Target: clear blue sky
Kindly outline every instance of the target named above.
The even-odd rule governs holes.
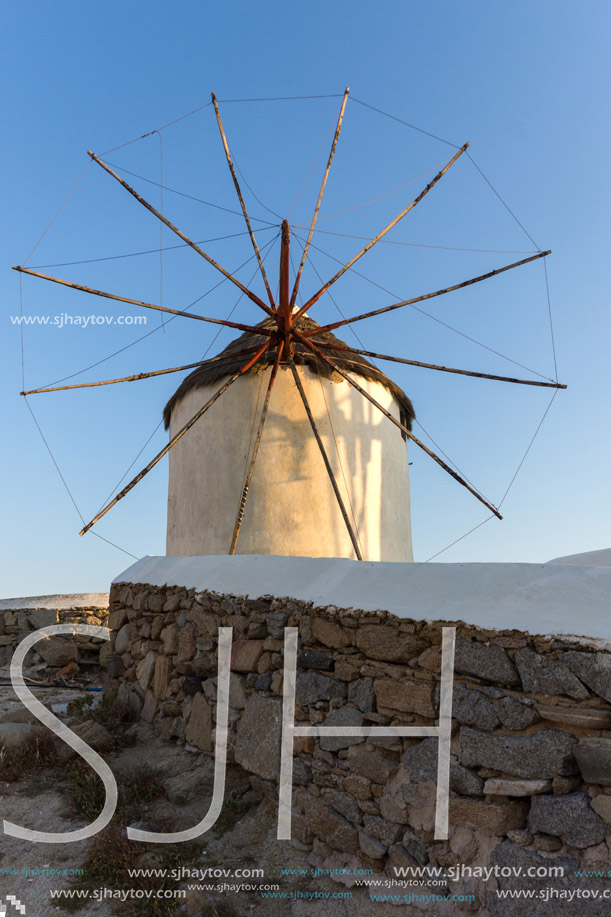
[[[336,96],[295,102],[225,102],[222,111],[235,158],[258,201],[245,189],[250,213],[260,221],[306,223],[311,213],[342,91],[350,84],[352,95],[318,227],[332,233],[371,236],[400,210],[452,154],[452,147],[358,105],[357,98],[457,145],[469,140],[471,154],[541,249],[553,249],[548,268],[559,376],[570,388],[558,396],[503,506],[505,521],[491,521],[438,557],[437,561],[538,561],[609,545],[609,171],[609,4],[605,2],[405,2],[211,3],[109,2],[97,4],[9,2],[3,3],[2,259],[4,440],[1,596],[105,589],[132,559],[92,535],[78,538],[81,523],[19,392],[22,388],[20,332],[10,319],[20,310],[19,277],[9,266],[23,263],[88,162],[87,148],[102,153],[208,103],[213,90],[220,99],[311,95]],[[542,261],[427,305],[436,321],[408,309],[356,328],[369,349],[500,374],[528,374],[439,324],[439,320],[546,376],[554,375]],[[358,267],[399,299],[437,289],[518,259],[535,248],[464,156],[446,177],[388,238],[401,245],[379,245]],[[413,398],[421,426],[495,504],[502,498],[549,401],[548,392],[400,367],[388,370]],[[140,383],[30,397],[31,405],[77,504],[87,521],[98,510],[158,425],[163,405],[182,377],[178,374]],[[24,327],[26,388],[49,384],[105,358],[150,331],[148,338],[72,380],[91,381],[196,361],[219,350],[232,336],[180,318],[161,331],[156,314],[145,312],[147,326]],[[48,265],[154,250],[160,243],[159,224],[93,164],[27,264]],[[163,179],[168,186],[233,210],[237,207],[210,106],[163,131]],[[415,559],[424,561],[488,517],[487,511],[413,446],[411,450]],[[167,464],[161,464],[99,524],[98,533],[136,556],[164,553]],[[41,269],[86,284],[157,303],[160,289],[159,254]],[[137,310],[24,277],[23,306],[25,315],[135,315]],[[190,250],[174,249],[163,255],[163,302],[180,309],[217,284],[217,274]],[[239,217],[166,191],[163,210],[199,242],[244,231]],[[160,181],[160,141],[158,134],[106,155],[123,169]],[[391,295],[348,274],[334,288],[335,303],[348,315],[391,303]],[[211,255],[233,270],[252,255],[247,237],[207,243]],[[223,318],[235,304],[236,293],[225,283],[195,308]],[[320,232],[315,243],[335,258],[348,259],[363,242]],[[132,474],[162,447],[166,435],[160,427],[135,462]],[[312,265],[326,278],[334,272],[335,261],[316,250]],[[157,206],[160,188],[126,176]],[[327,299],[313,317],[336,319],[335,305]],[[404,185],[403,189],[369,206],[332,216]],[[233,316],[252,321],[254,308],[241,301]],[[260,231],[261,245],[275,238],[274,228]],[[310,268],[303,289],[313,289],[318,280]],[[238,274],[246,283],[254,270],[252,261]],[[314,162],[314,175],[290,210]],[[277,245],[268,258],[276,277]],[[163,246],[179,242],[164,230]]]

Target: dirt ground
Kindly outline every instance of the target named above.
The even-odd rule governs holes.
[[[191,869],[263,869],[263,876],[256,878],[187,877],[171,886],[186,893],[186,897],[176,899],[174,914],[192,917],[257,917],[267,915],[282,917],[331,917],[364,917],[381,911],[370,899],[366,888],[341,884],[324,877],[286,876],[280,871],[290,869],[310,870],[309,854],[289,842],[276,840],[276,803],[253,792],[242,769],[228,765],[224,808],[216,825],[190,845],[173,845],[173,867],[183,865]],[[100,752],[118,778],[152,768],[162,789],[156,798],[137,807],[136,821],[151,830],[181,830],[199,822],[209,809],[213,775],[213,759],[162,740],[150,726],[128,725],[119,728],[120,735],[116,749]],[[75,888],[69,873],[48,875],[49,871],[81,870],[107,828],[96,838],[75,843],[53,845],[24,841],[5,834],[0,851],[0,914],[5,906],[9,917],[20,912],[6,896],[14,895],[25,908],[25,917],[48,917],[68,913],[51,898],[51,890]],[[79,760],[75,758],[31,770],[0,782],[1,818],[35,830],[69,831],[93,821],[78,815],[64,789],[69,772]],[[117,901],[88,899],[74,912],[87,917],[115,917],[170,914],[171,910],[155,910],[158,905],[141,900],[133,912]],[[0,733],[6,721],[34,722],[8,686],[0,689]],[[137,865],[146,868],[164,866],[158,845],[138,844]],[[34,693],[46,704],[63,711],[76,692],[50,689]],[[115,845],[128,844],[119,811],[113,821]],[[269,884],[292,897],[272,900],[260,897]],[[351,895],[351,897],[316,900],[310,897],[317,893]],[[130,889],[124,875],[119,888]],[[12,870],[30,870],[30,874],[13,874]],[[223,891],[217,887],[222,883],[232,887]],[[72,727],[79,719],[67,718]],[[177,849],[189,847],[185,856]],[[403,905],[402,914],[413,909]],[[241,883],[249,888],[235,889]],[[96,888],[112,887],[104,883]]]

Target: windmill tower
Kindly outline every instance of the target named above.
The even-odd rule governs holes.
[[[166,406],[163,418],[172,439],[228,379],[245,364],[244,355],[269,344],[260,359],[242,372],[239,379],[170,452],[167,534],[167,555],[248,554],[322,556],[385,561],[412,561],[407,439],[344,378],[293,335],[313,335],[321,326],[292,308],[288,297],[289,227],[285,221],[282,232],[280,300],[277,319],[266,320],[230,344],[221,354],[198,367],[184,380]],[[387,376],[328,331],[316,336],[316,348],[333,349],[336,364],[410,431],[414,413],[410,400]]]

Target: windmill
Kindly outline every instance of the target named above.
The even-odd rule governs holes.
[[[349,346],[332,333],[340,328],[460,290],[550,255],[545,250],[450,286],[324,325],[311,316],[320,298],[423,200],[470,146],[464,143],[408,205],[298,307],[297,298],[343,122],[349,90],[343,96],[327,163],[297,270],[291,278],[290,247],[293,232],[287,220],[282,221],[278,293],[274,296],[244,199],[223,126],[217,98],[212,99],[224,152],[265,289],[262,298],[203,250],[93,152],[88,151],[92,161],[120,184],[134,199],[241,291],[264,316],[258,323],[245,324],[166,307],[95,289],[16,265],[15,270],[92,295],[241,331],[243,336],[212,359],[116,379],[23,391],[25,395],[133,381],[193,369],[166,407],[165,418],[171,434],[166,446],[79,532],[83,536],[169,453],[171,462],[168,519],[168,553],[305,553],[373,559],[412,560],[406,441],[415,445],[500,519],[500,510],[411,430],[414,413],[409,397],[369,360],[375,359],[504,383],[560,389],[567,387],[557,382],[517,378],[434,364]],[[370,468],[362,467],[359,474],[346,475],[344,466],[355,449],[347,448],[343,466],[329,404],[333,405],[339,390],[343,399],[349,394],[352,416],[358,403],[366,406],[370,428],[391,459],[389,473],[365,494]],[[294,478],[268,473],[276,458],[265,435],[271,427],[278,431],[277,417],[292,419],[297,402],[302,410],[300,429],[307,422],[310,446],[320,454],[317,474],[295,491]],[[250,440],[233,440],[207,465],[203,483],[198,470],[205,466],[201,450],[223,432],[236,409],[242,412],[234,426],[252,429]],[[321,432],[321,412],[311,410],[317,382],[328,414],[327,430]],[[212,531],[221,509],[209,511],[215,491],[232,523]],[[230,452],[235,472],[220,489],[213,483]],[[252,390],[247,398],[246,381],[267,382],[260,412]],[[294,466],[304,441],[298,438],[286,463]],[[386,532],[388,544],[400,545],[397,553],[382,547],[381,532]],[[320,475],[328,477],[325,500],[318,506],[316,499],[324,490]],[[307,521],[297,518],[299,505],[310,509]],[[213,409],[217,401],[228,406],[223,416]],[[290,440],[291,434],[285,422],[281,435]],[[270,411],[273,389],[278,403]],[[253,521],[265,516],[265,523],[258,527]],[[313,453],[308,454],[307,465],[313,466]],[[335,411],[336,427],[342,412]]]

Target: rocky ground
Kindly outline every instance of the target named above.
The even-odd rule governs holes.
[[[153,771],[156,788],[154,798],[132,805],[122,799],[112,824],[93,840],[52,846],[5,836],[0,853],[0,902],[13,893],[26,908],[26,916],[46,917],[63,913],[50,897],[51,889],[106,887],[125,890],[139,885],[124,872],[123,863],[102,879],[100,870],[125,844],[137,852],[128,855],[129,864],[146,868],[187,866],[191,869],[264,869],[263,877],[191,879],[170,883],[166,887],[186,890],[186,897],[178,900],[174,912],[144,901],[134,910],[115,901],[87,901],[76,913],[94,917],[184,914],[193,917],[256,917],[260,915],[303,917],[307,914],[364,917],[375,909],[365,888],[341,884],[324,877],[284,877],[282,869],[310,869],[308,853],[276,838],[276,809],[274,801],[256,794],[240,768],[229,765],[223,812],[214,828],[192,844],[173,845],[171,859],[155,845],[134,844],[125,840],[125,821],[155,830],[180,830],[199,822],[209,808],[213,775],[213,759],[182,747],[164,743],[150,726],[98,722],[105,717],[86,702],[75,705],[75,691],[59,688],[33,688],[43,703],[61,713],[60,718],[99,750],[121,785],[124,780],[136,798]],[[77,813],[70,773],[79,773],[77,757],[66,755],[66,746],[35,725],[35,721],[15,697],[10,687],[3,687],[0,699],[0,797],[3,819],[37,830],[68,831],[92,822],[95,812],[86,817]],[[84,867],[94,872],[89,881],[73,880],[66,876],[39,874],[55,870],[75,870]],[[262,900],[260,886],[277,885],[282,892],[293,893],[293,900]],[[80,806],[95,805],[95,781],[85,781]],[[351,899],[309,901],[302,896],[315,893],[344,894],[351,892]],[[10,875],[9,870],[31,869],[30,877]],[[224,883],[235,887],[223,892],[217,888],[202,888]],[[241,883],[250,887],[237,891],[235,886]],[[141,888],[153,887],[146,879]]]

